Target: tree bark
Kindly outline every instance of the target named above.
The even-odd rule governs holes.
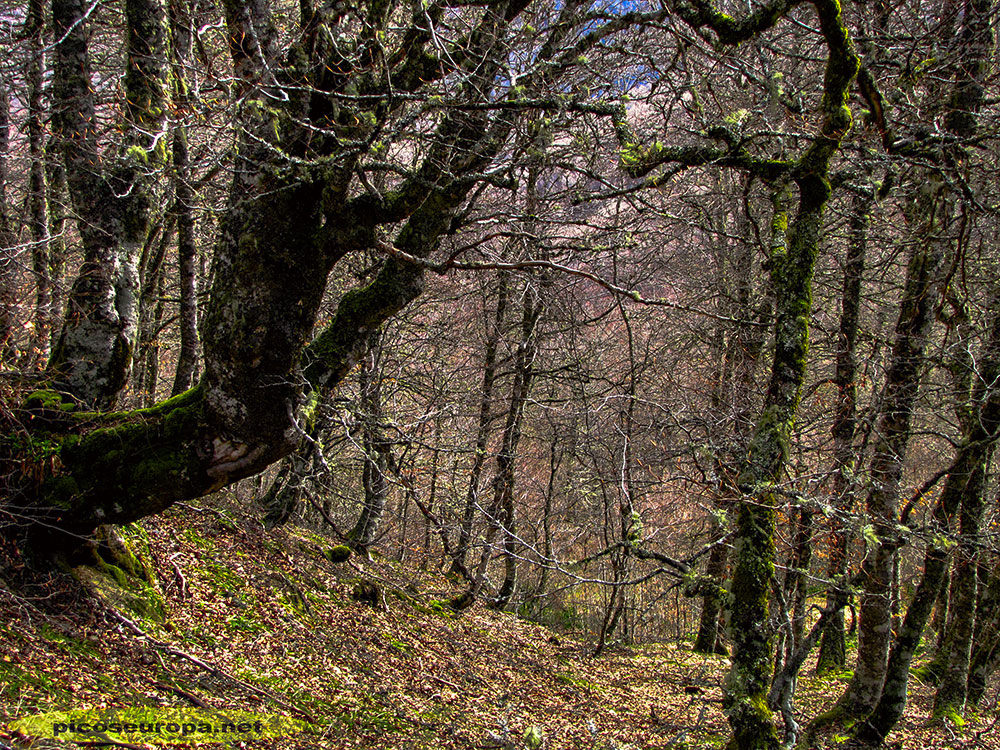
[[[45,158],[45,144],[43,124],[43,80],[45,64],[44,45],[44,0],[29,0],[25,31],[29,41],[29,57],[26,76],[28,89],[28,121],[27,125],[29,150],[28,223],[31,242],[32,269],[35,282],[34,337],[34,358],[38,369],[43,369],[48,358],[52,323],[51,312],[52,285],[50,277],[48,195],[46,187]]]
[[[910,665],[946,574],[948,565],[949,551],[939,543],[931,543],[925,556],[922,577],[893,644],[878,701],[870,715],[857,725],[856,741],[871,747],[879,747],[905,710]],[[993,435],[988,448],[984,440],[965,444],[953,464],[935,511],[935,525],[937,529],[946,528],[949,518],[960,505],[962,494],[966,492],[982,492],[985,478],[984,453],[992,450]]]
[[[359,372],[360,406],[360,420],[362,424],[363,471],[362,484],[364,495],[363,509],[353,528],[348,534],[351,547],[366,557],[374,540],[385,508],[389,487],[387,476],[390,446],[384,434],[384,420],[381,389],[382,330],[375,330],[369,337],[368,351]]]
[[[4,366],[16,359],[16,341],[15,336],[17,293],[16,237],[8,199],[9,169],[8,164],[10,124],[9,126],[10,104],[7,80],[0,73],[0,365]]]
[[[881,402],[876,441],[870,472],[872,485],[865,502],[872,536],[862,567],[863,584],[859,617],[859,640],[857,662],[854,676],[837,704],[849,716],[866,716],[878,701],[884,680],[891,633],[892,609],[892,568],[901,542],[897,528],[899,485],[910,432],[912,413],[920,382],[920,371],[927,338],[931,327],[945,250],[937,236],[942,206],[940,181],[930,180],[919,188],[919,226],[911,231],[920,238],[910,257],[896,327],[892,357]]]
[[[48,270],[51,289],[49,318],[51,322],[49,351],[56,345],[60,330],[59,323],[63,318],[65,303],[65,289],[66,243],[64,234],[67,216],[67,203],[69,199],[67,192],[65,169],[61,151],[53,136],[48,139],[46,146],[46,178],[48,211],[49,215]]]
[[[181,121],[174,124],[172,150],[174,190],[174,208],[177,218],[177,245],[180,292],[179,324],[180,328],[180,348],[171,395],[177,395],[191,387],[198,358],[197,264],[198,252],[195,234],[194,206],[195,196],[191,184],[192,172],[189,161],[187,126]],[[189,0],[169,0],[169,15],[171,36],[173,103],[181,118],[190,110],[191,104],[185,72],[191,61],[191,22]]]
[[[130,0],[126,1],[127,71],[124,84],[126,129],[130,136],[119,155],[106,164],[97,143],[93,77],[91,73],[87,9],[84,0],[53,0],[52,11],[55,39],[53,96],[55,104],[53,122],[64,153],[68,186],[78,219],[85,260],[70,293],[67,317],[47,368],[57,388],[66,391],[86,407],[110,407],[128,379],[136,330],[139,253],[145,241],[151,217],[150,170],[164,163],[166,40],[163,7],[157,0]]]
[[[831,432],[834,443],[833,455],[834,467],[831,493],[834,499],[835,512],[831,522],[829,557],[827,573],[833,587],[847,575],[850,530],[844,516],[854,510],[856,482],[853,476],[857,467],[854,440],[856,430],[857,396],[856,348],[869,215],[873,200],[867,197],[855,196],[851,214],[849,239],[845,265],[834,381],[838,392],[836,412]],[[832,612],[822,633],[816,671],[820,675],[842,669],[846,664],[846,649],[843,607]],[[835,594],[832,587],[827,596],[827,606],[832,605]]]
[[[741,223],[736,240],[736,251],[732,269],[734,285],[731,303],[721,305],[720,314],[741,321],[720,346],[723,350],[711,398],[716,423],[729,423],[730,429],[722,439],[729,443],[722,456],[715,456],[719,498],[716,502],[716,513],[711,520],[711,534],[719,539],[727,532],[736,489],[732,482],[733,465],[737,465],[745,451],[751,428],[757,364],[764,342],[763,326],[755,326],[749,323],[753,316],[753,245],[749,236],[750,210],[745,194]],[[713,547],[706,565],[705,575],[720,585],[705,587],[694,651],[698,653],[727,653],[719,626],[724,601],[720,594],[720,588],[726,577],[729,549],[725,544]],[[720,285],[726,285],[727,268],[724,257],[720,262]],[[767,302],[763,302],[758,320],[766,320]],[[725,338],[724,330],[720,323],[718,339]],[[747,180],[745,192],[751,181]]]
[[[456,550],[451,570],[462,575],[471,583],[472,577],[466,567],[466,559],[471,541],[476,509],[480,507],[479,498],[481,475],[485,462],[491,422],[493,418],[492,411],[493,394],[497,368],[496,355],[506,313],[509,272],[501,271],[498,275],[495,311],[492,322],[486,333],[484,354],[482,387],[477,432],[472,465]]]
[[[723,689],[723,705],[733,731],[733,745],[743,750],[770,749],[778,747],[778,736],[766,698],[771,681],[769,637],[767,631],[768,601],[774,573],[774,539],[776,500],[771,489],[783,469],[806,368],[812,277],[820,239],[824,210],[830,194],[829,165],[853,119],[845,102],[860,65],[841,17],[839,2],[814,2],[828,52],[822,107],[823,120],[820,133],[799,160],[793,175],[799,193],[797,213],[789,228],[785,246],[777,246],[771,255],[771,275],[775,298],[775,341],[771,376],[762,412],[750,443],[746,464],[738,480],[744,496],[738,511],[734,569],[731,588],[733,599],[729,628],[734,662]],[[779,200],[775,220],[780,223],[785,215]]]
[[[983,699],[989,677],[1000,668],[1000,565],[994,561],[994,565],[985,585],[985,591],[977,610],[977,625],[969,672],[967,705],[978,706]]]
[[[693,649],[696,653],[710,654],[727,652],[720,639],[719,624],[724,599],[719,588],[713,587],[703,595],[698,632]],[[705,576],[721,585],[725,578],[729,550],[726,545],[718,544],[711,549],[705,571]],[[724,532],[724,527],[717,523],[712,525],[714,533]]]
[[[981,377],[976,389],[974,419],[969,421],[970,430],[965,436],[947,475],[946,482],[934,511],[931,542],[926,550],[922,577],[897,635],[889,658],[880,698],[868,718],[860,724],[857,733],[858,741],[878,747],[902,715],[906,702],[910,664],[947,574],[951,546],[946,535],[951,519],[966,501],[975,505],[985,492],[989,466],[997,439],[1000,435],[1000,393],[996,386],[1000,373],[1000,316],[995,314],[978,369]],[[994,311],[998,299],[994,293]],[[975,619],[966,612],[967,619]]]
[[[350,195],[360,154],[338,152],[337,141],[319,139],[312,146],[344,157],[338,161],[304,161],[290,168],[285,155],[305,152],[297,101],[291,96],[286,107],[264,108],[247,99],[239,116],[243,124],[229,204],[222,216],[203,331],[205,373],[199,386],[149,409],[106,415],[59,407],[59,395],[47,390],[30,396],[25,407],[43,416],[59,443],[59,471],[31,491],[32,519],[79,534],[101,523],[125,523],[162,510],[177,500],[198,496],[255,473],[294,450],[302,436],[297,414],[304,405],[307,418],[320,396],[341,380],[362,354],[368,334],[422,292],[423,261],[435,250],[462,202],[507,141],[513,118],[481,109],[448,109],[413,176],[391,193]],[[133,161],[165,159],[164,137],[145,139],[126,151],[123,169],[105,169],[97,148],[87,49],[88,24],[81,1],[53,0],[56,38],[54,101],[58,102],[56,122],[67,163],[67,179],[84,234],[84,269],[71,294],[70,313],[49,367],[57,387],[71,391],[82,404],[107,405],[119,391],[131,356],[131,334],[135,327],[136,263],[149,216],[143,188],[145,173]],[[137,1],[129,7],[131,75],[128,113],[137,133],[160,133],[150,101],[162,96],[163,45],[162,7]],[[345,293],[329,325],[309,343],[330,269],[346,252],[378,246],[375,228],[399,224],[388,259],[371,285]],[[480,61],[461,94],[475,101],[494,85],[498,62],[497,33],[524,3],[500,2],[482,14],[465,52]],[[260,92],[272,82],[271,72],[247,48],[266,22],[240,26],[254,6],[239,6],[230,22],[231,49],[247,92]],[[357,117],[349,140],[371,134],[370,118]],[[330,71],[320,62],[308,75],[325,76]],[[347,85],[322,79],[323,86]]]
[[[537,280],[528,278],[524,289],[520,340],[514,358],[514,381],[512,386],[507,419],[500,449],[496,461],[496,472],[493,485],[495,516],[504,536],[503,550],[504,576],[493,605],[499,609],[505,608],[513,596],[517,582],[516,567],[518,542],[516,536],[516,508],[514,500],[515,472],[518,449],[523,427],[523,420],[534,375],[534,360],[537,352],[536,331],[538,321],[544,308],[544,304]]]

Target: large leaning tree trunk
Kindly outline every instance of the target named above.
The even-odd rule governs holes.
[[[521,110],[570,111],[616,117],[621,107],[543,92],[529,101],[522,96],[537,81],[547,86],[602,40],[635,22],[665,18],[666,10],[610,21],[570,3],[555,11],[517,88],[503,83],[511,22],[527,8],[527,0],[491,0],[452,10],[446,2],[413,8],[407,3],[374,3],[357,12],[367,15],[360,25],[352,12],[300,3],[300,26],[283,50],[266,1],[223,3],[237,109],[230,196],[219,221],[210,287],[201,326],[204,373],[195,387],[145,410],[106,413],[126,383],[135,333],[138,253],[150,230],[154,176],[167,165],[169,141],[164,118],[169,62],[163,0],[130,0],[125,4],[129,71],[124,87],[128,137],[120,144],[98,144],[89,45],[90,5],[79,0],[53,0],[54,125],[66,164],[66,179],[78,219],[85,260],[69,298],[69,313],[48,368],[53,389],[34,392],[25,403],[51,457],[41,481],[24,480],[10,492],[32,527],[86,533],[101,523],[127,523],[259,472],[297,448],[320,398],[344,378],[360,357],[370,332],[422,293],[424,269],[474,187],[488,182],[507,185],[510,135]],[[389,256],[372,282],[343,294],[327,326],[314,331],[330,271],[346,253],[377,250]],[[386,138],[407,152],[406,163],[386,163]],[[390,189],[377,190],[368,176],[387,172],[395,177]],[[454,12],[468,17],[442,35],[433,26],[450,23]],[[6,442],[4,459],[18,461],[15,443]],[[493,164],[506,148],[504,164]]]

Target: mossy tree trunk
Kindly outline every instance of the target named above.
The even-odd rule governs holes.
[[[939,716],[964,713],[966,702],[978,590],[978,555],[982,547],[982,523],[985,510],[985,485],[966,492],[962,499],[959,522],[960,530],[959,544],[955,555],[952,577],[950,626],[943,647],[947,656],[934,704],[934,713]],[[978,115],[984,100],[986,79],[989,74],[995,39],[993,29],[994,19],[998,6],[995,0],[966,0],[958,42],[959,60],[956,70],[956,78],[948,103],[945,123],[951,132],[963,139],[975,138],[978,130]],[[1000,340],[993,338],[987,343],[985,358],[988,363],[1000,344]],[[980,393],[984,385],[993,386],[985,371],[984,382],[976,385]],[[984,457],[988,465],[992,457],[992,444]],[[1000,295],[993,294],[993,307],[1000,303]],[[956,158],[954,163],[959,170],[964,160]],[[985,473],[979,481],[986,484],[985,469],[976,469]],[[973,434],[982,426],[969,426]]]
[[[138,252],[146,238],[151,215],[146,181],[154,165],[165,165],[167,140],[163,129],[164,75],[168,65],[163,7],[152,0],[127,2],[129,68],[127,117],[135,139],[110,156],[98,148],[89,64],[87,4],[73,0],[54,0],[56,134],[67,164],[67,182],[79,216],[85,259],[71,296],[70,311],[49,368],[55,387],[69,391],[82,406],[69,407],[52,390],[34,393],[25,404],[58,452],[58,471],[39,486],[18,488],[36,520],[81,533],[101,523],[127,523],[256,473],[296,448],[302,439],[299,411],[314,409],[318,398],[343,379],[362,354],[370,332],[422,293],[424,264],[451,226],[457,210],[507,142],[516,114],[474,106],[445,109],[416,168],[391,192],[356,188],[361,149],[341,145],[363,143],[407,100],[385,92],[379,66],[328,60],[336,51],[318,41],[340,33],[336,18],[305,13],[301,37],[288,50],[288,65],[278,59],[266,2],[224,4],[241,126],[229,204],[221,217],[202,332],[204,376],[196,387],[149,409],[107,414],[82,410],[112,404],[129,369],[136,314]],[[452,96],[473,106],[491,96],[502,59],[500,32],[527,4],[521,0],[496,0],[479,11],[466,39],[437,59],[432,37],[416,27],[393,59],[395,92],[415,91],[447,74],[456,57],[477,62]],[[330,270],[345,253],[380,247],[376,229],[395,226],[389,257],[372,283],[344,294],[329,324],[316,335],[313,329]],[[332,101],[345,90],[368,92],[361,103],[333,112]],[[357,43],[381,46],[377,32],[388,19],[378,17]],[[336,122],[337,137],[328,132],[328,123]]]
[[[952,615],[949,620],[950,625],[942,647],[945,657],[942,661],[943,667],[933,705],[933,714],[941,719],[965,713],[974,628],[977,617],[978,569],[977,556],[983,548],[982,523],[986,501],[988,465],[992,462],[993,450],[991,445],[984,453],[981,466],[976,467],[976,476],[962,498],[959,514],[959,543],[954,555],[950,604]]]
[[[925,555],[922,576],[894,641],[885,672],[885,677],[878,701],[870,715],[858,724],[855,734],[856,741],[871,747],[879,747],[905,710],[910,665],[934,605],[940,587],[945,582],[950,552],[944,536],[939,541],[930,545]],[[946,528],[951,517],[958,508],[965,493],[982,492],[985,488],[985,458],[992,453],[993,434],[988,446],[984,441],[964,444],[951,468],[945,487],[935,509],[934,520],[936,529]]]
[[[828,52],[821,105],[822,120],[818,134],[791,167],[746,164],[757,176],[779,180],[787,186],[776,190],[775,237],[787,226],[786,242],[776,242],[769,261],[775,304],[774,349],[769,385],[738,482],[743,495],[737,514],[729,625],[733,664],[724,685],[723,705],[733,731],[731,746],[746,750],[778,748],[779,738],[767,700],[771,679],[771,638],[768,629],[769,598],[774,577],[776,500],[773,488],[783,471],[806,368],[812,278],[823,225],[823,213],[831,193],[829,164],[853,122],[847,99],[860,65],[836,0],[814,0],[813,5]],[[711,27],[724,44],[737,44],[778,23],[791,5],[784,2],[762,7],[740,22],[715,10],[708,2],[698,2],[677,7],[680,16],[693,27]],[[688,160],[694,154],[661,149],[657,161]],[[787,218],[791,184],[798,189],[798,205],[790,225]],[[715,163],[738,165],[744,158],[729,160],[723,155],[715,155]]]
[[[884,736],[903,712],[908,665],[947,572],[947,554],[934,542],[927,553],[922,584],[908,610],[887,665],[885,651],[889,643],[891,615],[884,599],[889,567],[898,548],[896,499],[885,493],[888,488],[895,492],[902,466],[895,466],[905,451],[904,433],[909,433],[909,417],[918,384],[916,377],[930,320],[948,237],[946,229],[955,207],[955,197],[938,170],[934,168],[917,172],[917,198],[910,207],[911,230],[920,243],[910,262],[887,385],[880,435],[872,466],[873,488],[867,499],[879,544],[866,561],[866,593],[862,603],[858,666],[853,680],[839,704],[855,715],[872,714],[858,735],[871,741]],[[945,105],[945,124],[958,139],[970,139],[976,135],[976,116],[983,102],[983,83],[994,41],[990,19],[994,0],[965,0],[962,27],[955,43],[954,81]],[[958,417],[963,424],[963,445],[956,460],[958,468],[948,476],[949,484],[969,484],[959,498],[943,495],[937,524],[943,534],[953,513],[968,502],[971,509],[964,519],[966,527],[975,526],[986,470],[984,464],[991,455],[995,429],[984,411],[979,420],[963,418],[961,405]],[[963,672],[967,672],[972,622],[960,627],[957,659]],[[952,169],[963,162],[960,146],[952,146],[933,155],[940,164]],[[994,329],[983,353],[983,372],[995,365],[998,330]],[[991,398],[992,378],[986,378],[976,387],[977,404]],[[950,694],[965,698],[964,676],[960,688],[955,677]],[[964,364],[959,360],[957,382],[961,393]],[[974,604],[962,616],[974,611]],[[974,582],[974,566],[969,575]],[[888,447],[896,457],[885,452]]]
[[[164,8],[159,0],[129,0],[125,3],[127,71],[124,82],[124,131],[129,135],[113,154],[103,153],[99,147],[89,44],[88,4],[82,0],[52,0],[52,16],[55,39],[53,94],[54,124],[66,165],[66,179],[76,213],[84,254],[83,265],[70,293],[67,316],[48,366],[56,387],[66,391],[87,408],[111,407],[129,377],[137,321],[139,256],[146,239],[153,210],[151,188],[153,172],[165,163],[166,61],[167,45]]]
[[[997,388],[997,380],[1000,376],[1000,315],[995,315],[977,370],[980,376],[973,401],[973,415],[954,460],[949,468],[944,488],[934,510],[931,542],[925,554],[922,576],[894,641],[878,703],[865,721],[858,725],[857,740],[872,746],[879,746],[905,710],[910,664],[938,596],[940,588],[945,584],[952,545],[946,535],[952,518],[966,502],[974,508],[980,505],[987,489],[988,470],[1000,432],[1000,392]],[[975,602],[974,594],[971,607],[964,612],[971,632]],[[994,292],[994,311],[1000,300]],[[965,686],[961,689],[963,705],[965,700]],[[968,665],[963,674],[968,679]]]
[[[900,479],[909,438],[912,413],[919,386],[925,346],[933,320],[933,308],[937,301],[945,248],[939,238],[942,186],[939,180],[931,180],[918,187],[917,225],[911,228],[913,235],[920,238],[910,256],[900,307],[890,365],[881,402],[881,412],[877,426],[877,438],[870,469],[871,487],[866,499],[867,521],[873,529],[862,568],[863,586],[859,616],[859,640],[857,662],[853,677],[837,705],[849,716],[866,716],[878,701],[884,679],[891,636],[893,565],[902,541],[897,528]]]
[[[984,592],[977,607],[976,628],[969,672],[968,685],[967,706],[978,706],[983,699],[989,677],[1000,668],[1000,567],[994,555],[992,570],[988,576],[984,576]]]

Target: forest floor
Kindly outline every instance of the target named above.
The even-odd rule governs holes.
[[[0,740],[15,749],[75,746],[61,740],[39,739],[9,729],[9,721],[45,712],[134,707],[236,710],[283,715],[309,721],[314,729],[278,738],[229,742],[231,748],[456,748],[536,749],[721,748],[729,735],[721,709],[720,685],[728,660],[692,654],[689,642],[611,650],[595,659],[583,643],[535,624],[477,606],[457,617],[436,602],[455,593],[446,578],[381,559],[332,563],[323,553],[334,543],[311,532],[292,527],[270,532],[224,500],[205,500],[202,505],[178,508],[126,531],[129,545],[148,561],[149,586],[113,567],[84,575],[103,594],[97,598],[67,573],[20,586],[16,595],[6,586],[21,564],[4,548],[0,576]],[[915,683],[908,712],[888,741],[890,748],[1000,748],[995,685],[990,693],[993,710],[958,727],[929,726],[930,691]],[[804,671],[796,702],[804,720],[827,708],[843,688],[845,676],[819,679]],[[125,747],[151,747],[139,741]]]

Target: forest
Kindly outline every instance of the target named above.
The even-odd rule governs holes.
[[[712,660],[725,746],[740,750],[828,747],[913,747],[898,730],[920,689],[919,718],[946,747],[990,747],[1000,714],[1000,494],[995,449],[1000,430],[1000,84],[993,0],[30,0],[0,3],[0,593],[11,611],[82,612],[102,597],[115,626],[176,653],[169,627],[127,617],[108,586],[162,589],[169,577],[183,596],[192,571],[156,549],[158,535],[191,541],[206,516],[239,516],[280,567],[299,556],[276,542],[308,533],[329,566],[396,571],[398,586],[363,581],[351,596],[378,613],[430,574],[446,588],[427,607],[449,621],[501,615],[513,630],[537,622],[557,644],[571,637],[584,664],[669,644]],[[701,747],[680,734],[656,744],[561,744],[530,727],[491,747]],[[311,609],[292,565],[281,574],[286,596]],[[827,703],[801,699],[806,677],[826,679]],[[0,720],[34,707],[4,691]],[[87,593],[44,595],[51,584]],[[341,747],[314,737],[300,747]]]

